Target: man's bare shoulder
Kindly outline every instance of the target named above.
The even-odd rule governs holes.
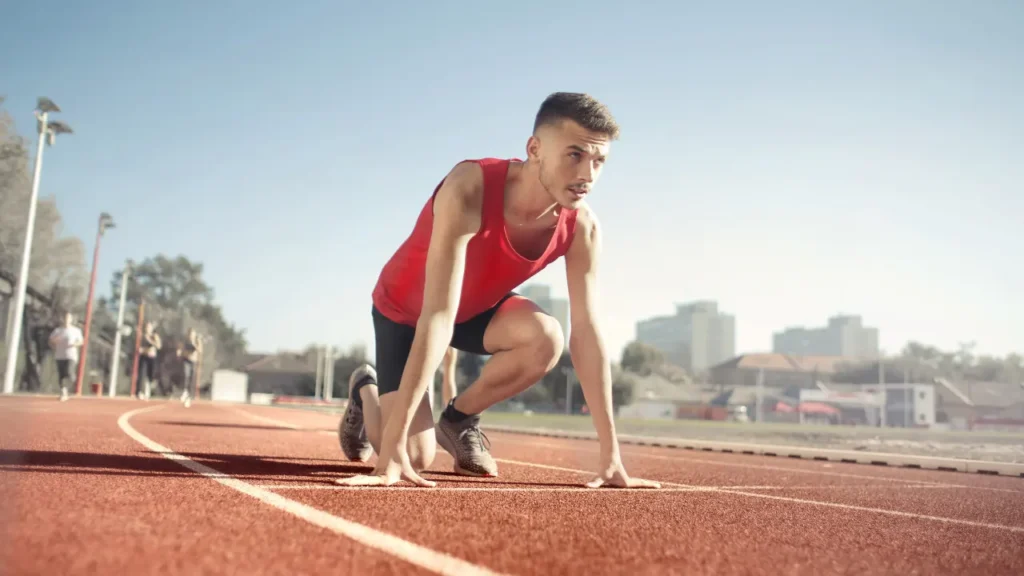
[[[576,210],[576,223],[574,235],[574,239],[582,237],[588,241],[588,243],[594,241],[595,237],[600,233],[600,224],[595,211],[586,202],[582,202]]]
[[[484,176],[482,167],[476,162],[464,161],[455,165],[446,176],[440,192],[444,192],[450,195],[452,199],[458,200],[460,204],[471,206],[482,204],[484,188]]]
[[[482,218],[484,190],[483,170],[479,164],[471,161],[465,161],[457,164],[451,169],[437,193],[433,206],[435,225],[442,225],[457,235],[475,233],[479,228]]]

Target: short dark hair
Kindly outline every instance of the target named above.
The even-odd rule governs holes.
[[[547,97],[541,105],[536,117],[534,125],[534,131],[545,125],[555,125],[564,120],[572,120],[587,130],[604,134],[614,141],[619,135],[619,127],[607,107],[591,96],[584,93],[556,92]]]

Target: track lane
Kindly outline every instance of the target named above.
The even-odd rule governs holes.
[[[496,456],[536,465],[502,464],[502,478],[481,480],[450,476],[451,459],[442,453],[430,477],[440,482],[440,489],[338,490],[333,478],[368,471],[370,466],[342,460],[336,437],[337,416],[284,410],[229,407],[198,403],[188,410],[174,404],[132,420],[142,433],[213,468],[262,486],[289,486],[274,491],[291,499],[452,555],[508,573],[548,573],[586,570],[598,573],[848,573],[1020,573],[1024,568],[1015,552],[1024,549],[1022,534],[987,528],[881,515],[875,512],[824,508],[729,493],[729,487],[786,498],[825,500],[823,494],[851,503],[862,497],[869,507],[877,504],[879,494],[904,502],[903,493],[913,493],[922,503],[952,501],[971,493],[961,511],[966,519],[1014,491],[1000,484],[1002,492],[942,486],[934,478],[962,480],[993,488],[987,480],[1015,480],[841,464],[828,470],[853,471],[842,476],[817,475],[804,467],[821,463],[726,455],[721,463],[679,462],[665,456],[693,453],[669,449],[649,451],[659,459],[629,451],[627,462],[631,473],[660,480],[666,466],[682,484],[699,486],[699,492],[578,490],[596,461],[593,442],[557,441],[547,446],[532,444],[524,436],[491,434]],[[129,459],[128,471],[118,459],[126,456],[101,430],[127,409],[143,405],[129,400],[113,410],[87,409],[94,414],[73,416],[87,404],[74,402],[7,411],[41,414],[47,429],[59,428],[54,421],[67,423],[65,435],[37,433],[44,445],[81,457],[68,461],[36,460],[26,463],[0,462],[0,485],[17,491],[27,478],[32,485],[47,474],[60,480],[76,475],[92,478],[90,486],[78,486],[78,493],[123,482],[125,494],[138,492],[142,483],[181,483],[176,492],[190,503],[195,495],[208,519],[205,524],[190,516],[156,516],[170,528],[195,525],[197,538],[164,537],[137,551],[130,542],[127,517],[79,547],[80,571],[126,566],[123,558],[102,558],[91,547],[119,548],[119,554],[148,554],[159,568],[130,564],[131,573],[184,573],[206,564],[170,563],[161,558],[205,553],[202,544],[221,534],[232,517],[257,518],[259,514],[223,495],[224,488],[171,462],[177,472]],[[318,554],[333,558],[347,540],[313,527],[313,535],[290,539],[296,528],[269,530],[287,536],[297,563],[284,569],[275,561],[244,573],[306,573],[310,542],[316,542]],[[258,547],[276,556],[282,539],[253,537],[243,527],[236,531],[247,555]],[[352,566],[354,572],[411,573],[413,565],[385,560]],[[278,523],[280,514],[271,509],[246,529]],[[51,573],[56,558],[26,568]],[[0,430],[0,448],[5,448],[14,436],[6,429]],[[94,507],[78,512],[87,520],[106,511]],[[32,522],[66,523],[59,513]],[[141,509],[157,507],[147,498],[132,502]],[[776,470],[747,465],[755,462],[777,462]],[[56,510],[78,508],[62,500]],[[893,471],[915,481],[894,480]],[[222,555],[213,560],[224,565],[232,566]],[[338,570],[336,561],[319,570]],[[698,460],[715,460],[699,452]]]
[[[119,430],[115,422],[121,413],[140,406],[140,402],[74,400],[64,403],[16,398],[1,399],[0,484],[4,490],[0,505],[5,534],[0,546],[0,563],[5,574],[247,574],[348,573],[416,574],[425,572],[385,554],[345,541],[336,541],[311,553],[310,543],[325,542],[324,530],[270,508],[199,476],[142,447]]]
[[[442,490],[403,489],[393,490],[288,489],[288,496],[439,550],[507,572],[527,573],[593,570],[597,573],[621,573],[627,570],[706,572],[776,572],[781,565],[805,573],[829,573],[846,569],[880,572],[960,573],[976,570],[992,573],[1012,573],[1023,566],[1012,552],[1024,546],[1024,534],[976,526],[941,523],[919,518],[893,517],[870,511],[830,508],[723,492],[691,492],[575,491],[540,493],[519,491],[485,492],[446,492]],[[541,450],[508,436],[492,435],[495,455],[537,465],[592,470],[594,455],[557,456],[558,450]],[[307,440],[294,448],[306,457],[325,457],[338,453],[336,436],[322,433],[331,428],[322,419],[302,417]],[[503,463],[501,479],[536,481],[546,476],[578,486],[587,474]],[[735,485],[751,479],[779,488],[793,483],[789,472],[729,468]],[[870,484],[871,495],[885,490],[879,483],[891,483],[887,474],[881,479],[832,478],[831,493],[865,490],[854,482]],[[634,458],[629,465],[635,475],[662,480],[681,471]],[[700,473],[705,466],[690,466],[679,479],[688,484],[720,485]],[[955,502],[959,495],[935,488],[917,491]],[[265,411],[259,416],[297,423],[284,414]],[[599,566],[585,559],[589,555],[599,555]],[[914,477],[922,471],[900,470]],[[828,554],[841,558],[838,565]]]
[[[719,481],[731,478],[735,471],[741,469],[778,472],[799,475],[803,484],[819,481],[828,482],[830,478],[843,478],[914,483],[927,483],[958,486],[978,490],[990,490],[1024,494],[1024,479],[1009,477],[846,463],[816,461],[812,460],[688,450],[675,448],[623,445],[621,450],[628,463],[637,460],[661,460],[684,463],[698,469],[717,470]],[[327,435],[336,435],[340,415],[308,411],[299,409],[258,406],[232,408],[263,419],[265,425],[288,425],[321,432]],[[578,452],[581,465],[588,470],[596,464],[596,443],[591,440],[564,439],[498,432],[488,432],[488,436],[498,447],[504,443],[533,446],[538,450],[554,450],[562,452]],[[488,418],[484,415],[484,427]]]

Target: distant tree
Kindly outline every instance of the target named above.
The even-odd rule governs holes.
[[[348,398],[348,381],[350,376],[355,369],[364,363],[372,366],[375,364],[367,358],[367,354],[365,346],[359,345],[354,345],[336,359],[334,366],[333,389],[333,397],[338,398]]]
[[[678,384],[692,384],[695,379],[682,368],[673,364],[665,363],[652,370],[653,372],[671,382]]]
[[[566,396],[567,377],[566,372],[575,370],[569,353],[564,353],[560,358],[555,368],[548,372],[540,383],[534,387],[542,389],[530,393],[529,397],[536,403],[549,403],[564,409]],[[611,368],[612,380],[612,396],[613,408],[617,409],[632,402],[634,382],[633,378],[619,367],[613,364]],[[575,374],[571,379],[573,387],[572,394],[572,412],[578,414],[586,403],[581,384]]]
[[[616,411],[623,406],[627,406],[633,402],[635,393],[635,377],[615,367],[612,374],[612,393],[613,405]]]
[[[565,371],[573,369],[572,359],[568,352],[564,352],[553,369],[547,372],[537,386],[544,389],[543,394],[539,391],[532,393],[532,398],[540,403],[549,402],[554,405],[565,407],[567,377]],[[582,393],[578,382],[574,382],[574,388],[573,392],[574,406],[583,406]]]
[[[1000,372],[1000,380],[1009,383],[1024,384],[1024,359],[1018,354],[1012,353],[1003,358],[1003,366]]]
[[[1010,384],[1020,383],[1024,374],[1020,354],[1010,354],[1003,358],[992,356],[974,354],[975,342],[960,342],[955,352],[945,351],[933,346],[911,341],[906,344],[898,355],[882,357],[887,382],[898,382],[905,378],[912,381],[928,381],[938,377],[954,381],[992,382]],[[837,372],[832,379],[839,382],[855,382],[864,383],[877,382],[878,366],[877,361],[845,363],[837,366]]]
[[[664,363],[664,355],[657,349],[644,343],[637,341],[632,341],[624,348],[620,364],[623,370],[635,373],[644,376],[650,375],[651,373]]]
[[[203,280],[203,263],[194,262],[183,256],[171,258],[161,254],[136,263],[132,269],[128,286],[126,308],[126,318],[137,317],[137,306],[144,297],[148,306],[156,305],[165,313],[175,318],[164,318],[164,324],[180,326],[186,329],[192,323],[200,322],[206,325],[211,333],[207,335],[216,342],[219,363],[228,363],[245,352],[247,345],[244,330],[226,320],[220,307],[214,300],[214,289]],[[111,280],[111,294],[116,296],[109,300],[108,307],[116,306],[119,298],[122,270],[114,270]],[[184,336],[175,334],[175,338]]]

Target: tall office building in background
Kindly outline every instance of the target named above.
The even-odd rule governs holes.
[[[777,353],[806,356],[837,356],[853,358],[870,359],[877,358],[879,353],[879,332],[877,328],[865,327],[860,316],[854,315],[842,315],[829,318],[826,326],[816,328],[790,327],[773,335],[773,351]]]
[[[698,301],[677,305],[675,315],[656,317],[640,321],[636,325],[636,340],[649,345],[661,351],[666,360],[691,372],[700,372],[735,356],[735,316],[719,312],[717,303],[713,301]]]

